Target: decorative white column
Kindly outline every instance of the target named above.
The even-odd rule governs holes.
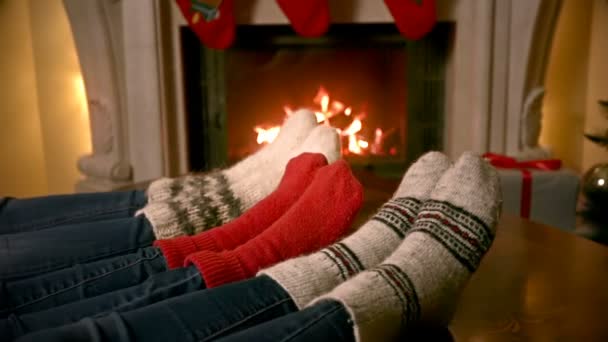
[[[88,102],[93,153],[79,158],[78,168],[85,177],[75,185],[78,192],[112,190],[139,181],[152,179],[163,176],[162,126],[163,102],[162,71],[159,52],[157,2],[148,0],[121,1],[117,0],[64,0],[64,5],[70,22],[83,76]]]

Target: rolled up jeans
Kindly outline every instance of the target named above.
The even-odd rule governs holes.
[[[27,232],[75,224],[132,217],[136,211],[142,208],[147,202],[145,191],[124,191],[58,195],[21,199],[9,198],[0,198],[0,234],[10,234]]]
[[[165,300],[137,309],[124,312],[112,312],[102,316],[86,318],[77,322],[59,327],[35,332],[21,337],[16,341],[119,341],[124,342],[133,341],[210,341],[225,337],[237,332],[297,311],[297,308],[287,292],[271,278],[263,275],[255,278],[218,287],[194,292]]]

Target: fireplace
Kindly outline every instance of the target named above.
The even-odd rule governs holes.
[[[224,53],[204,48],[193,33],[185,27],[181,30],[186,115],[189,139],[189,163],[194,170],[203,170],[235,162],[256,151],[275,137],[284,118],[297,108],[307,107],[315,111],[319,123],[336,127],[341,135],[344,157],[356,166],[363,166],[375,170],[400,174],[406,165],[425,151],[443,148],[445,75],[447,57],[452,41],[453,24],[441,23],[424,39],[414,42],[404,40],[392,24],[334,25],[326,35],[317,39],[300,38],[286,25],[271,25],[265,26],[239,25],[236,44]]]
[[[237,47],[223,53],[203,51],[198,43],[183,45],[194,37],[184,33],[185,22],[174,1],[146,1],[64,0],[80,62],[89,106],[93,152],[79,160],[78,166],[84,178],[76,184],[78,191],[96,191],[111,190],[133,183],[226,164],[257,149],[255,126],[263,128],[278,124],[284,116],[283,106],[320,108],[313,100],[321,85],[326,90],[330,101],[335,100],[352,107],[352,113],[366,112],[362,130],[354,137],[372,146],[375,129],[392,130],[382,154],[352,154],[344,156],[354,165],[400,169],[419,153],[429,148],[439,148],[454,160],[465,150],[515,154],[521,149],[523,104],[536,101],[535,108],[542,108],[542,98],[532,98],[544,84],[544,73],[561,0],[437,0],[438,34],[448,35],[440,47],[446,50],[444,66],[426,70],[429,52],[425,48],[400,41],[404,48],[397,54],[392,30],[393,19],[381,0],[334,0],[330,2],[333,32],[319,40],[298,40],[288,36],[279,39],[277,30],[270,38],[264,29],[271,27],[284,31],[288,22],[274,0],[235,0],[236,21],[242,29],[256,25],[260,28],[243,33],[239,30]],[[348,89],[343,86],[349,82],[334,84],[343,77],[321,78],[291,93],[289,84],[280,87],[287,92],[257,105],[269,106],[245,126],[243,133],[231,133],[231,124],[251,116],[236,112],[232,99],[238,92],[228,92],[233,71],[241,68],[243,73],[248,65],[233,66],[231,55],[247,54],[248,44],[241,38],[244,34],[260,37],[269,44],[269,56],[283,44],[283,49],[323,49],[323,41],[353,42],[353,35],[339,33],[341,26],[356,30],[358,24],[367,29],[378,28],[372,35],[381,36],[384,24],[385,38],[369,41],[364,34],[355,44],[385,44],[385,55],[405,54],[405,60],[395,57],[402,65],[370,63],[366,67],[403,68],[405,75],[399,76],[403,96],[385,94],[392,108],[404,107],[393,112],[378,100],[355,93],[367,91],[365,87]],[[356,54],[348,54],[348,58],[331,70],[330,75],[342,75],[339,67],[357,62]],[[244,85],[239,98],[263,84],[259,78]],[[208,72],[200,75],[202,64],[206,70],[224,70],[221,77]],[[391,112],[390,127],[386,127],[385,112]],[[260,56],[255,62],[267,63],[270,57]],[[397,79],[396,75],[387,75],[387,83]],[[410,64],[424,65],[424,68],[411,68]],[[244,139],[239,146],[233,136]],[[416,86],[411,85],[413,79],[420,80]],[[333,120],[346,120],[342,114]],[[203,98],[217,100],[203,102]]]

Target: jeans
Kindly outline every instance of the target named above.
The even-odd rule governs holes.
[[[3,287],[3,292],[0,298],[0,318],[10,314],[18,315],[40,311],[70,303],[97,296],[142,283],[151,275],[167,271],[167,266],[160,249],[153,247],[146,247],[134,253],[71,267],[38,276],[15,281],[6,282]]]
[[[43,330],[22,336],[18,341],[147,341],[211,341],[297,311],[297,308],[287,293],[273,280],[266,276],[262,276],[210,289],[198,291],[158,302],[135,310],[124,312],[113,312],[103,316],[86,318],[75,323],[51,329]]]
[[[279,341],[284,342],[313,341],[320,342],[325,341],[338,342],[355,341],[353,321],[345,307],[339,302],[332,300],[324,300],[304,309],[235,333],[227,337],[219,339],[218,342],[260,341]],[[455,340],[447,327],[426,326],[411,327],[399,337],[398,341],[439,341],[451,342]]]
[[[144,206],[147,201],[145,193],[141,191],[125,191],[123,192],[115,192],[60,195],[23,199],[6,198],[0,199],[0,234],[7,234],[20,233],[45,229],[59,226],[93,222],[97,221],[132,217],[136,211]]]
[[[348,342],[355,341],[353,322],[345,307],[341,303],[331,300],[327,300],[315,304],[300,311],[289,314],[236,333],[218,341],[225,342],[252,341],[317,341]]]
[[[31,332],[58,327],[75,322],[87,317],[101,316],[110,312],[125,312],[146,306],[159,301],[206,288],[198,270],[194,267],[187,267],[154,274],[140,284],[94,297],[59,306],[46,310],[20,315],[12,315],[5,319],[0,319],[0,332],[4,332],[5,339],[13,339]]]
[[[9,234],[0,235],[0,282],[35,276],[80,264],[135,252],[139,248],[150,246],[155,239],[151,225],[144,216],[80,223],[23,233]]]

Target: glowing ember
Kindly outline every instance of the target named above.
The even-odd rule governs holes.
[[[381,128],[376,128],[371,142],[360,134],[364,127],[363,123],[366,113],[361,112],[354,116],[350,124],[343,128],[336,127],[339,134],[347,140],[347,147],[342,153],[362,155],[368,154],[377,155],[386,155],[383,144],[387,136],[388,136],[396,130],[383,131]],[[318,123],[322,123],[326,125],[330,125],[329,119],[340,114],[350,118],[353,113],[353,108],[339,101],[331,100],[328,92],[321,86],[313,99],[315,104],[320,106],[320,109],[314,111]],[[280,126],[274,126],[267,128],[256,126],[254,130],[257,134],[257,144],[271,143],[275,140],[280,131]],[[293,111],[288,105],[283,107],[286,116],[292,115]],[[389,155],[396,155],[397,151],[395,147],[391,147],[389,151]]]

